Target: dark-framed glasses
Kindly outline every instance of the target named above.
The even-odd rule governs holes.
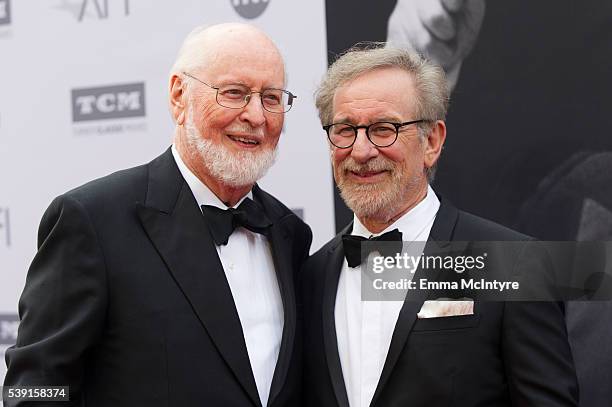
[[[323,129],[327,132],[328,138],[332,145],[338,148],[348,148],[352,147],[356,140],[359,128],[365,129],[366,135],[370,142],[377,147],[387,147],[392,145],[397,140],[400,127],[427,121],[423,119],[400,123],[386,122],[377,122],[367,125],[355,126],[344,123],[336,123],[323,126]]]
[[[209,84],[186,72],[183,72],[184,75],[197,81],[211,88],[216,90],[216,102],[223,107],[234,109],[242,109],[248,104],[253,94],[259,94],[264,109],[272,113],[286,113],[292,108],[293,102],[297,96],[286,90],[282,89],[269,88],[258,91],[253,91],[247,86],[240,84],[230,84],[219,86],[214,86]]]

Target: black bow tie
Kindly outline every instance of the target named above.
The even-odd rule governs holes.
[[[207,205],[202,205],[202,211],[208,223],[213,239],[218,246],[227,244],[230,236],[237,227],[241,226],[255,233],[264,234],[272,223],[258,203],[246,197],[237,208],[222,209],[215,206]]]
[[[372,251],[377,251],[384,256],[394,255],[402,250],[402,234],[398,229],[394,229],[379,236],[367,238],[361,236],[349,235],[343,235],[342,238],[344,253],[348,263],[349,267],[358,267]],[[372,242],[397,242],[398,244],[389,243],[377,245],[367,245],[367,249],[362,254],[361,243],[365,241]]]

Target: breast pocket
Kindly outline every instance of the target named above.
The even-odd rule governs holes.
[[[480,314],[475,314],[473,315],[469,315],[453,316],[417,319],[412,329],[412,332],[433,331],[458,330],[477,327],[480,320]]]

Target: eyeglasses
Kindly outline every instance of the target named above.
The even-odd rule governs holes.
[[[252,91],[249,87],[239,84],[232,84],[224,85],[219,87],[211,85],[184,71],[183,74],[211,88],[216,90],[216,102],[223,107],[234,109],[242,109],[248,104],[253,94],[258,92],[264,109],[272,113],[286,113],[292,108],[293,100],[298,97],[287,90],[270,88],[259,91]]]
[[[427,121],[423,119],[400,123],[386,122],[376,122],[369,125],[355,126],[349,124],[337,123],[323,126],[323,129],[327,132],[328,138],[332,145],[338,148],[348,148],[352,147],[356,140],[359,129],[363,128],[369,141],[374,145],[378,147],[386,147],[390,146],[397,140],[400,127]]]

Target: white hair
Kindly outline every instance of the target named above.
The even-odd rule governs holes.
[[[170,71],[170,77],[176,74],[182,76],[182,72],[188,72],[196,70],[202,66],[206,56],[206,47],[200,45],[206,39],[206,31],[211,25],[202,25],[193,29],[185,38],[180,48],[176,59]]]

